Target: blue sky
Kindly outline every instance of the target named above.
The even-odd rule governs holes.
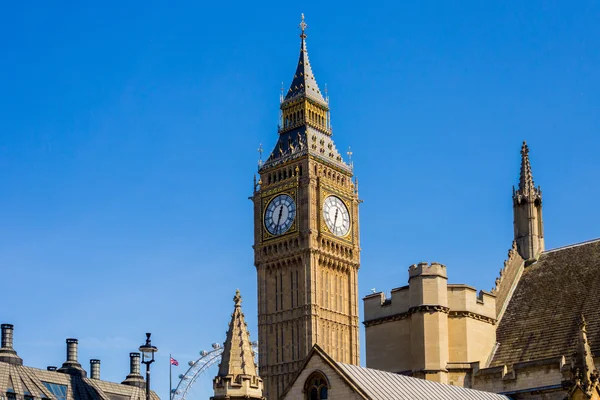
[[[498,1],[353,3],[345,2],[176,2],[28,2],[7,3],[0,18],[0,264],[5,292],[0,320],[15,324],[15,346],[27,365],[42,367],[63,363],[66,337],[80,338],[80,362],[89,368],[89,358],[102,358],[102,376],[120,382],[128,372],[128,353],[136,349],[150,330],[160,351],[152,386],[166,399],[169,351],[184,364],[213,342],[223,342],[236,287],[241,290],[250,329],[256,339],[256,294],[252,247],[252,181],[261,142],[268,150],[276,143],[279,88],[293,77],[299,49],[299,13],[306,13],[309,55],[318,83],[329,88],[335,142],[342,153],[352,145],[356,173],[360,180],[362,265],[359,275],[360,296],[406,284],[408,265],[424,260],[446,263],[451,281],[490,290],[512,240],[511,186],[518,180],[520,142],[529,141],[535,182],[543,187],[546,245],[551,248],[600,237],[598,198],[600,102],[600,5],[593,1]],[[209,376],[194,389],[199,399],[211,393]]]

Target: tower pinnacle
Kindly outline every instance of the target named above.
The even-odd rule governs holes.
[[[327,104],[318,86],[310,64],[306,43],[306,29],[308,26],[305,21],[303,13],[300,25],[301,32],[300,36],[301,40],[301,45],[299,58],[295,74],[289,89],[285,97],[284,101],[289,101],[303,96],[303,95],[319,103],[327,109]]]
[[[532,173],[529,157],[529,149],[527,145],[526,141],[523,141],[521,152],[521,167],[520,174],[519,191],[523,194],[529,195],[533,192],[535,188]]]
[[[254,360],[254,353],[241,307],[242,302],[242,298],[238,289],[233,299],[234,301],[234,309],[227,333],[218,374],[213,381],[214,396],[211,399],[262,399],[263,384],[262,379],[258,376],[256,366]]]
[[[599,384],[600,374],[595,365],[593,356],[587,336],[587,324],[582,313],[578,322],[577,348],[571,359],[571,383],[572,387],[570,394],[579,387],[590,399],[595,391],[596,393]]]
[[[521,161],[519,185],[518,189],[513,188],[514,233],[518,252],[525,260],[534,259],[544,250],[544,233],[542,215],[542,193],[540,188],[534,186],[532,171],[529,156],[529,148],[526,142],[524,141],[521,148]]]
[[[287,92],[280,94],[280,121],[278,129],[279,139],[268,158],[258,170],[263,171],[277,165],[308,154],[350,173],[351,169],[343,160],[331,138],[332,134],[330,120],[329,100],[325,98],[318,85],[311,66],[306,45],[306,30],[308,26],[305,21],[303,13],[299,25],[301,42],[299,58],[293,79]]]

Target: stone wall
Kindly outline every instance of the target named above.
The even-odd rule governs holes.
[[[448,284],[446,267],[438,263],[421,263],[409,267],[409,285],[391,290],[391,297],[386,299],[383,293],[377,293],[364,297],[364,306],[366,341],[366,357],[367,367],[391,372],[408,374],[445,383],[451,382],[461,386],[470,381],[470,371],[462,367],[449,370],[449,364],[478,362],[485,365],[495,344],[496,314],[495,294],[482,291],[478,293],[473,287],[465,285]]]
[[[344,400],[363,399],[350,385],[343,380],[337,371],[336,371],[319,356],[315,354],[308,362],[293,384],[281,399],[284,400],[294,400],[307,398],[304,392],[304,388],[307,380],[313,372],[318,371],[322,373],[327,379],[329,385],[328,400]]]

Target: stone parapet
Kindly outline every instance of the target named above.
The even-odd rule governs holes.
[[[409,267],[409,285],[393,289],[388,298],[381,292],[368,295],[363,299],[364,307],[367,367],[398,373],[410,371],[413,376],[421,376],[443,382],[470,387],[472,379],[470,364],[476,362],[486,365],[495,343],[496,317],[496,296],[491,292],[479,291],[465,284],[448,284],[446,267],[441,263],[418,263]],[[452,371],[447,369],[447,365],[452,365]]]
[[[542,391],[549,392],[564,392],[560,384],[564,379],[566,362],[564,356],[549,358],[518,363],[513,365],[510,369],[505,365],[488,368],[476,369],[473,374],[473,387],[474,389],[506,394],[517,393],[534,393]]]
[[[482,291],[477,292],[477,290],[471,286],[460,284],[448,284],[448,305],[451,312],[457,312],[469,317],[469,313],[476,315],[478,315],[495,322],[496,318],[496,296],[490,292]]]
[[[437,262],[433,262],[429,264],[426,262],[422,262],[420,263],[411,265],[409,268],[409,280],[415,277],[420,276],[436,276],[440,277],[447,278],[446,266]]]

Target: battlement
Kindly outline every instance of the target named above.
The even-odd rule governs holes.
[[[430,263],[422,262],[409,266],[409,285],[392,289],[389,298],[382,292],[373,293],[363,298],[365,322],[367,326],[371,321],[382,320],[401,319],[409,317],[410,313],[420,306],[438,306],[447,308],[451,316],[460,317],[468,316],[493,323],[496,321],[496,294],[485,291],[478,291],[473,287],[463,284],[447,284],[447,269],[445,265],[435,262]],[[418,277],[436,278],[440,279],[413,280]]]
[[[446,266],[436,262],[432,262],[430,265],[426,262],[422,262],[420,263],[411,265],[409,268],[409,280],[415,277],[420,276],[437,276],[442,277],[447,279]]]
[[[470,286],[462,284],[448,284],[448,305],[451,311],[462,312],[469,312],[495,320],[496,316],[496,296],[489,292],[481,290],[479,292],[474,288]]]

